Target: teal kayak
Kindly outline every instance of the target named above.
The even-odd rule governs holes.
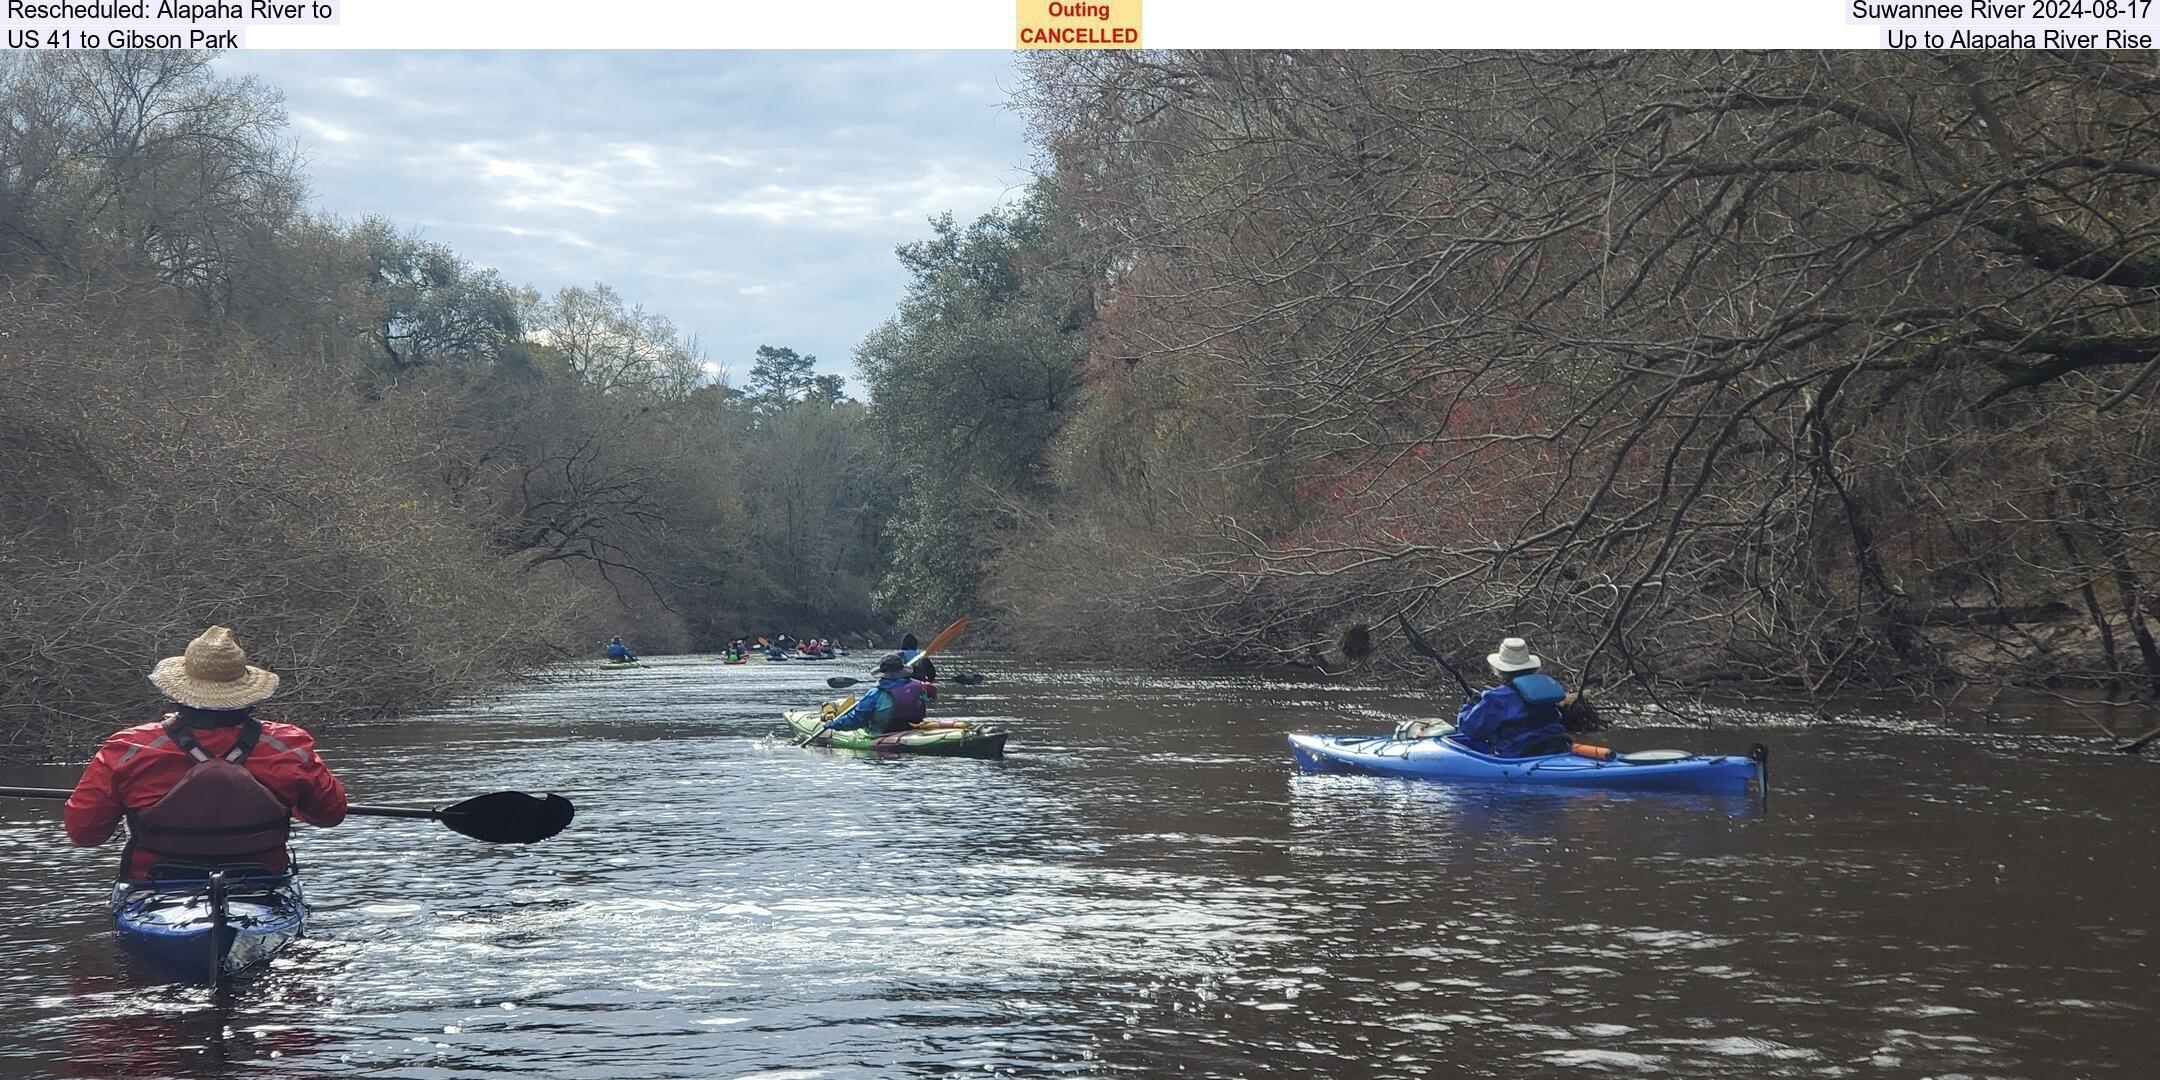
[[[1293,757],[1304,771],[1319,773],[1353,773],[1455,782],[1486,782],[1616,790],[1746,794],[1751,784],[1766,791],[1768,749],[1759,743],[1747,756],[1716,756],[1670,753],[1643,754],[1635,761],[1624,754],[1603,761],[1569,753],[1519,758],[1503,758],[1481,753],[1448,736],[1407,739],[1384,736],[1288,735]]]

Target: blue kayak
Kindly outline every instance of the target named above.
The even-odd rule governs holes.
[[[239,878],[214,884],[203,879],[120,884],[115,890],[113,908],[116,938],[123,948],[156,964],[166,974],[190,981],[216,982],[269,960],[304,932],[307,910],[297,877],[286,875],[277,877]]]
[[[1766,789],[1767,749],[1758,745],[1749,756],[1682,755],[1652,761],[1598,760],[1567,753],[1523,758],[1502,758],[1478,752],[1447,736],[1408,739],[1374,736],[1289,735],[1292,753],[1301,769],[1314,773],[1353,773],[1457,782],[1492,782],[1619,790],[1745,795],[1751,782]]]

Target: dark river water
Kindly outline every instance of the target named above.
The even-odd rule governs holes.
[[[761,1077],[1013,1076],[1344,1077],[2153,1077],[2160,1068],[2156,765],[2102,753],[2090,729],[2038,720],[1973,721],[1735,713],[1707,729],[1624,725],[1612,743],[1740,752],[1759,739],[1775,751],[1768,800],[1568,793],[1294,774],[1282,735],[1294,731],[1379,731],[1433,708],[1401,693],[1294,683],[986,666],[989,685],[950,694],[943,716],[1000,719],[1015,731],[1006,762],[865,758],[789,746],[777,712],[830,697],[821,681],[855,664],[723,665],[671,657],[637,670],[600,671],[445,715],[336,730],[323,744],[358,802],[441,802],[501,788],[564,792],[580,807],[571,831],[533,848],[491,848],[425,823],[359,819],[297,840],[314,912],[309,937],[221,1005],[204,990],[152,984],[114,952],[102,903],[117,848],[69,849],[54,805],[1,798],[0,1076]],[[73,765],[0,767],[0,783],[71,785]]]

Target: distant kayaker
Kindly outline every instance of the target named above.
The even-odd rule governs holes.
[[[914,678],[902,653],[892,652],[882,657],[874,672],[878,682],[877,687],[857,700],[855,704],[832,721],[830,727],[836,730],[866,729],[880,735],[905,730],[925,719],[928,705],[935,700],[937,688],[934,684]]]
[[[623,642],[621,637],[612,637],[606,648],[606,654],[610,662],[621,663],[635,662],[637,658]]]
[[[279,875],[290,867],[286,845],[292,816],[321,827],[336,826],[346,815],[346,795],[340,782],[314,752],[312,735],[294,724],[256,720],[253,707],[276,692],[280,677],[250,663],[229,629],[214,625],[188,645],[183,655],[160,661],[149,679],[178,708],[161,719],[113,734],[91,761],[65,805],[64,825],[71,842],[87,848],[107,841],[124,817],[130,828],[119,876],[125,881],[147,881],[158,867],[202,877],[203,869],[236,866]]]
[[[919,642],[915,634],[909,633],[904,636],[900,645],[900,651],[912,671],[915,678],[926,683],[934,683],[937,677],[934,662],[926,658],[922,658]]]
[[[1487,656],[1489,669],[1500,685],[1485,690],[1478,698],[1463,705],[1456,720],[1456,737],[1475,750],[1501,757],[1514,758],[1573,752],[1589,757],[1607,757],[1609,749],[1571,742],[1561,711],[1571,697],[1559,680],[1542,673],[1542,658],[1530,652],[1526,639],[1513,637],[1503,640],[1498,651]]]

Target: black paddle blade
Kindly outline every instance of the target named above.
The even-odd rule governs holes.
[[[841,689],[854,686],[863,681],[857,678],[836,676],[830,677],[826,680],[829,687],[836,689]]]
[[[490,843],[534,843],[557,835],[571,823],[575,812],[572,803],[561,795],[551,794],[541,798],[520,792],[504,791],[469,799],[442,810],[439,818],[449,828],[464,835]]]
[[[1397,613],[1396,619],[1412,650],[1432,660],[1446,670],[1455,678],[1466,700],[1474,699],[1478,696],[1470,687],[1459,671],[1434,649],[1414,628],[1403,614]]]
[[[954,681],[957,685],[976,686],[983,685],[987,677],[978,673],[968,673],[955,676]]]

